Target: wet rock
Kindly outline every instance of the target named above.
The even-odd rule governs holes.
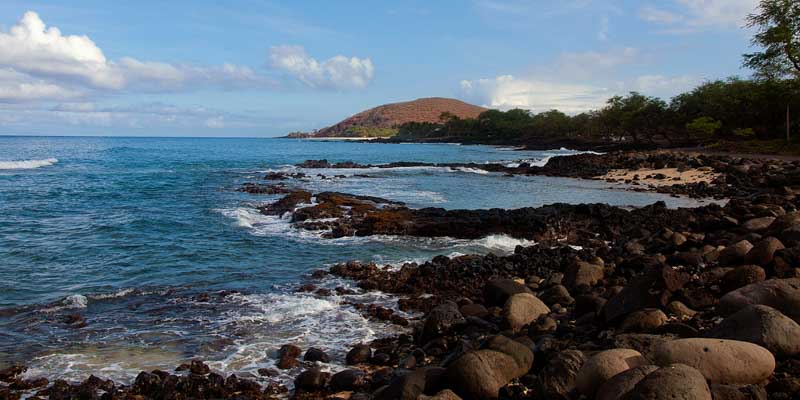
[[[330,358],[328,354],[322,350],[317,348],[311,347],[306,352],[304,356],[304,361],[315,362],[330,363]]]
[[[519,293],[510,297],[505,304],[503,308],[503,316],[507,325],[514,331],[518,331],[523,327],[534,321],[542,315],[549,313],[550,309],[540,300],[532,294],[524,293]]]
[[[600,386],[595,397],[596,400],[621,400],[643,379],[649,374],[659,369],[659,367],[652,365],[644,365],[629,369],[614,376]]]
[[[26,366],[18,365],[14,365],[1,370],[0,371],[0,381],[7,382],[14,380],[17,376],[22,374],[27,371],[28,368]]]
[[[707,336],[713,338],[730,339],[758,344],[779,357],[789,357],[800,354],[800,325],[773,308],[763,305],[752,305],[746,307],[723,320],[720,324],[709,331]]]
[[[351,365],[362,364],[367,362],[371,359],[372,355],[372,350],[369,345],[359,344],[349,351],[346,356],[346,364]]]
[[[290,344],[282,346],[278,351],[278,361],[276,364],[277,367],[281,369],[290,369],[298,366],[299,362],[297,359],[303,351],[298,346]]]
[[[259,207],[259,211],[263,214],[268,215],[277,215],[279,216],[294,210],[298,205],[303,204],[310,203],[312,196],[310,192],[302,190],[295,190],[286,195],[286,196],[275,202],[265,206]]]
[[[369,383],[366,375],[363,371],[355,369],[346,369],[335,374],[331,377],[330,384],[331,388],[336,391],[352,391],[359,390],[368,386]]]
[[[760,282],[766,280],[766,272],[760,266],[754,265],[744,265],[735,268],[725,274],[722,278],[720,287],[723,293],[726,293],[750,284]]]
[[[456,303],[448,301],[436,307],[428,313],[422,331],[422,341],[426,342],[432,339],[440,336],[455,327],[466,323]]]
[[[583,352],[576,350],[565,350],[558,353],[555,357],[551,358],[544,370],[542,376],[542,386],[546,395],[553,398],[564,399],[569,399],[575,390],[575,385],[577,374],[587,359]]]
[[[321,390],[327,386],[331,378],[330,373],[324,372],[318,368],[311,368],[313,369],[306,370],[302,372],[296,377],[294,382],[296,390],[311,392]]]
[[[587,360],[578,372],[576,379],[576,387],[579,392],[587,396],[594,396],[598,388],[609,379],[614,376],[629,369],[639,366],[648,364],[647,360],[637,351],[629,349],[612,349],[599,352]]]
[[[778,310],[796,322],[800,322],[800,278],[791,278],[787,279],[773,279],[748,285],[725,294],[720,300],[719,307],[719,312],[724,315],[729,315],[749,305],[759,304],[769,306]]]
[[[677,399],[688,400],[712,400],[710,389],[703,375],[698,370],[687,365],[679,364],[671,364],[650,373],[641,380],[635,386],[628,394],[626,398],[633,400],[673,400]]]
[[[510,279],[498,279],[487,283],[484,288],[484,294],[485,304],[488,306],[496,306],[500,307],[504,306],[509,297],[515,294],[522,293],[533,294],[527,286]]]
[[[769,377],[775,368],[775,360],[773,356],[767,349],[752,343],[732,340],[720,339],[692,338],[688,339],[680,339],[667,342],[657,347],[654,356],[657,365],[666,366],[673,364],[686,364],[700,371],[710,383],[727,384],[754,384],[761,383]]]
[[[767,237],[756,243],[752,249],[747,253],[746,261],[749,263],[762,266],[766,266],[771,263],[776,252],[785,248],[782,242],[776,238],[772,237]]]
[[[620,330],[623,332],[650,332],[655,330],[665,324],[669,318],[659,309],[644,309],[628,315],[620,326]]]
[[[754,246],[747,240],[742,240],[725,248],[725,249],[721,251],[717,259],[718,263],[722,266],[726,266],[741,265],[746,263],[746,257],[748,253]]]

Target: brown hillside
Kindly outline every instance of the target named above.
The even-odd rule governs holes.
[[[458,100],[445,98],[424,98],[411,101],[382,105],[359,113],[329,127],[319,130],[315,136],[324,137],[342,136],[349,128],[360,126],[371,128],[392,128],[408,122],[439,122],[440,115],[444,112],[448,112],[461,118],[474,118],[487,109]]]

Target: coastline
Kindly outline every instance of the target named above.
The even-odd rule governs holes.
[[[631,171],[680,163],[691,169],[710,167],[719,175],[707,181],[683,181],[655,188],[677,195],[730,198],[729,204],[674,210],[658,205],[631,210],[610,206],[537,207],[497,223],[492,212],[468,213],[464,211],[420,214],[397,207],[386,211],[384,199],[341,195],[321,202],[317,192],[317,208],[303,211],[310,221],[331,218],[322,211],[341,219],[352,209],[373,205],[361,218],[344,222],[357,230],[365,223],[372,229],[362,235],[418,232],[423,238],[435,233],[478,236],[511,227],[514,234],[540,229],[533,246],[518,247],[512,255],[437,257],[427,262],[393,267],[347,263],[314,274],[302,289],[325,296],[316,285],[327,274],[351,280],[363,289],[399,295],[398,309],[424,314],[419,320],[402,318],[389,308],[364,306],[361,311],[370,317],[413,328],[409,333],[373,342],[368,348],[356,346],[344,361],[351,368],[333,375],[323,370],[326,358],[309,349],[281,348],[277,357],[297,373],[294,396],[305,398],[364,398],[369,393],[376,398],[415,398],[422,394],[452,399],[449,389],[464,397],[479,396],[495,389],[505,397],[522,397],[537,392],[566,399],[586,390],[576,383],[586,360],[613,349],[627,348],[654,364],[659,345],[674,340],[702,338],[717,330],[731,313],[718,310],[727,294],[751,285],[791,281],[798,273],[794,266],[795,229],[800,227],[795,191],[797,163],[700,154],[639,152],[553,157],[546,165],[509,167],[496,164],[446,164],[441,166],[479,168],[496,174],[536,174],[598,180],[620,165]],[[289,389],[276,384],[263,387],[245,378],[220,377],[199,361],[179,367],[178,374],[143,371],[129,387],[93,377],[78,385],[55,381],[42,395],[75,395],[89,391],[159,398],[184,390],[199,397],[229,397],[266,398],[289,395]],[[16,379],[18,368],[0,373],[8,396],[47,386],[48,382]],[[791,363],[777,363],[780,376],[771,380],[773,394],[777,384],[798,379]],[[503,354],[490,365],[464,365],[469,355],[489,351]],[[473,372],[474,368],[498,371],[498,380],[490,382]],[[769,305],[792,318],[796,317],[780,300]],[[489,229],[476,234],[462,229],[469,224]],[[761,381],[746,383],[754,390],[765,390]],[[297,215],[296,204],[287,203],[285,210]],[[718,334],[740,339],[736,331]],[[523,214],[533,216],[520,226]],[[769,349],[779,356],[785,349]],[[654,297],[644,288],[658,290]],[[343,223],[327,229],[344,229]],[[530,308],[541,310],[533,317]],[[527,304],[521,310],[514,303]]]

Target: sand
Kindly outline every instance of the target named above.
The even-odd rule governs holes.
[[[620,169],[612,170],[607,174],[595,178],[612,182],[627,183],[637,182],[641,185],[648,185],[654,187],[704,182],[709,184],[720,175],[709,168],[689,169],[680,171],[676,168],[665,168],[661,169],[642,169],[634,170]]]

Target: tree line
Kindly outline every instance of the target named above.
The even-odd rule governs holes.
[[[761,0],[756,12],[748,16],[748,26],[755,31],[752,41],[761,51],[743,55],[743,65],[755,71],[752,79],[733,78],[706,82],[688,92],[677,95],[668,101],[636,92],[610,98],[601,109],[570,116],[558,110],[535,113],[521,109],[485,111],[475,119],[462,119],[447,113],[442,114],[438,123],[407,123],[398,127],[397,138],[401,140],[445,139],[487,143],[522,143],[541,138],[578,138],[594,140],[641,143],[691,144],[721,139],[790,139],[790,132],[796,132],[799,124],[791,115],[800,113],[800,0]]]

